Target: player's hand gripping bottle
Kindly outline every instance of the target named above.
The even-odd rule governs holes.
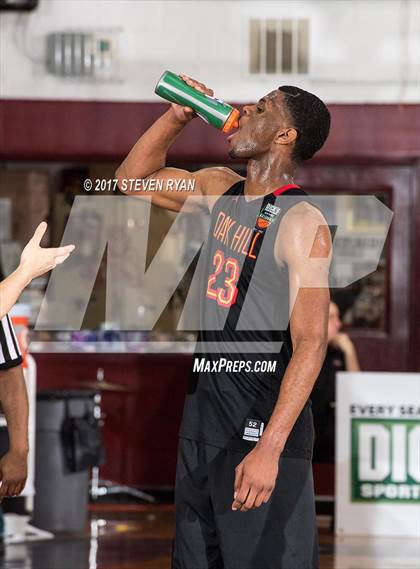
[[[226,133],[233,129],[238,127],[239,111],[228,104],[214,97],[202,93],[189,85],[179,76],[169,71],[164,71],[155,88],[155,93],[161,97],[173,103],[192,108],[200,118]]]

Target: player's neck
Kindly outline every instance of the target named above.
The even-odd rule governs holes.
[[[277,156],[268,156],[266,155],[256,160],[254,159],[248,161],[247,168],[247,176],[245,182],[244,195],[250,199],[259,197],[272,192],[283,185],[294,184],[295,165],[288,160],[282,160]]]

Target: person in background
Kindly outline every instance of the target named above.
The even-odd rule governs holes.
[[[16,302],[25,287],[35,278],[51,270],[66,260],[74,249],[75,245],[69,245],[57,248],[44,248],[40,247],[40,243],[47,229],[47,224],[42,221],[38,226],[32,238],[23,250],[18,268],[9,276],[0,283],[0,319],[4,318]]]
[[[330,302],[328,326],[328,345],[325,359],[317,381],[311,395],[312,407],[316,437],[314,447],[313,462],[334,463],[335,455],[335,377],[337,371],[350,371],[354,372],[361,371],[355,347],[351,339],[346,333],[340,332],[343,324],[340,318],[339,308],[334,302]]]

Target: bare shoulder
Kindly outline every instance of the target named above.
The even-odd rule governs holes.
[[[331,252],[331,234],[326,219],[320,210],[308,202],[302,201],[291,208],[284,216],[280,225],[276,241],[276,257],[279,261],[284,262],[291,258],[312,256],[329,257]]]
[[[284,216],[279,230],[286,228],[289,230],[304,231],[308,224],[312,226],[315,225],[328,225],[322,213],[318,208],[306,201],[301,201],[294,206],[290,208]]]
[[[227,191],[233,184],[245,179],[245,178],[230,168],[222,166],[215,166],[202,169],[195,173],[194,176],[198,178],[202,194],[206,196],[209,209],[211,210],[217,198]]]

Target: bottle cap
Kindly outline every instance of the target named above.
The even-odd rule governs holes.
[[[222,129],[222,132],[226,133],[235,128],[239,128],[239,123],[240,111],[234,108],[228,117]]]

